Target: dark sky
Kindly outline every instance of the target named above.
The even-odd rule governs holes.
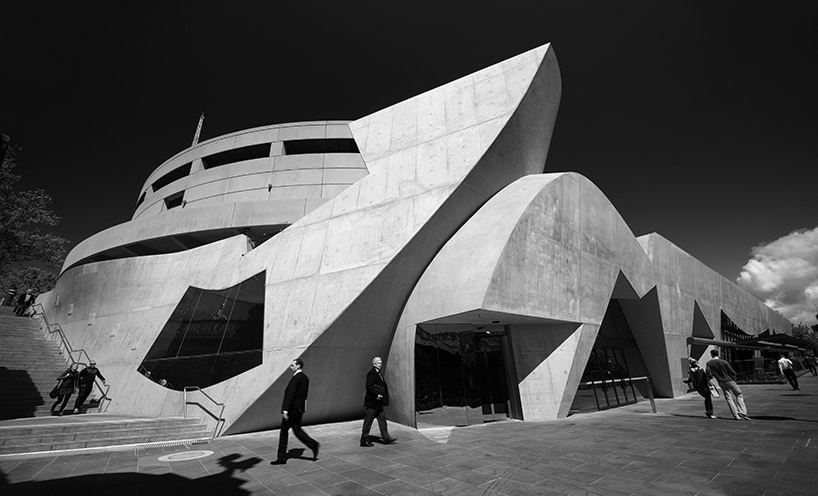
[[[818,1],[718,2],[707,1],[647,2],[513,2],[233,2],[18,2],[18,6],[4,6],[0,19],[2,48],[0,129],[23,148],[17,159],[24,186],[45,188],[54,199],[54,209],[63,219],[56,232],[76,243],[101,230],[130,219],[143,181],[164,160],[190,145],[199,114],[206,113],[203,139],[255,126],[301,120],[355,119],[550,41],[562,68],[563,96],[546,170],[582,172],[603,190],[638,236],[655,230],[730,279],[735,279],[753,247],[797,230],[815,227],[818,180]]]

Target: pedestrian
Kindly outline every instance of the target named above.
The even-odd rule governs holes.
[[[77,369],[77,364],[73,363],[70,367],[57,378],[57,381],[59,386],[57,399],[50,409],[52,414],[57,414],[58,416],[62,416],[66,405],[77,386],[77,380],[78,376]],[[59,412],[57,410],[59,404]]]
[[[716,379],[723,392],[727,404],[734,419],[739,420],[751,420],[747,413],[742,391],[736,382],[737,378],[737,374],[728,362],[720,358],[718,350],[711,350],[711,355],[712,359],[707,362],[706,367],[706,374]]]
[[[713,412],[713,408],[711,388],[715,388],[716,387],[711,385],[707,374],[699,365],[697,360],[693,358],[689,358],[689,368],[688,383],[704,398],[705,414],[708,418],[716,418]]]
[[[24,312],[25,316],[32,317],[36,316],[36,308],[33,306],[36,302],[36,298],[40,295],[36,292],[31,295],[31,298],[28,303]]]
[[[793,368],[793,363],[783,354],[781,354],[777,363],[781,375],[784,376],[794,390],[800,390],[797,377]]]
[[[382,365],[382,360],[379,356],[372,359],[373,367],[368,371],[365,386],[365,396],[364,400],[365,412],[360,443],[360,447],[372,447],[373,445],[369,436],[370,430],[374,419],[377,419],[382,441],[387,444],[396,443],[396,439],[389,436],[387,426],[384,409],[389,403],[389,395],[387,385],[381,373]]]
[[[812,355],[807,355],[804,360],[808,369],[810,370],[813,376],[818,376],[818,369],[816,369],[816,360],[814,356]]]
[[[277,455],[277,459],[270,462],[271,465],[277,465],[286,464],[287,460],[288,432],[291,427],[293,434],[306,446],[313,452],[313,461],[318,459],[320,444],[305,433],[301,426],[303,416],[305,412],[309,386],[309,379],[303,371],[304,362],[301,358],[294,359],[289,368],[294,372],[285,390],[282,406],[282,417]]]
[[[32,301],[32,289],[27,289],[26,293],[22,293],[18,295],[14,311],[15,315],[20,316],[27,310]]]
[[[79,413],[80,408],[93,389],[96,377],[98,377],[103,381],[103,385],[107,387],[107,381],[100,371],[96,366],[96,362],[92,360],[89,365],[79,372],[78,379],[78,395],[73,412],[74,414]]]

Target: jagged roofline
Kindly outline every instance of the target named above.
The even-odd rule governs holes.
[[[359,328],[378,329],[379,336],[365,333],[380,353],[386,352],[401,304],[437,249],[491,196],[518,177],[543,170],[559,100],[560,86],[556,59],[547,44],[350,124],[371,174],[246,257],[251,264],[258,257],[271,264],[267,295],[288,301],[279,305],[282,315],[270,324],[269,337],[283,331],[293,336],[288,349],[277,349],[265,354],[266,366],[278,377],[262,395],[246,412],[247,419],[256,418],[279,397],[287,378],[282,366],[296,350],[314,361],[326,351],[353,341]],[[317,311],[296,320],[286,315],[308,303],[302,297],[322,302]],[[302,278],[290,261],[314,260],[311,273]],[[233,432],[241,432],[251,427],[239,419]],[[429,115],[438,115],[442,122],[423,122]],[[290,246],[300,246],[298,255],[286,253]],[[493,85],[494,90],[475,97],[476,92]],[[374,232],[355,230],[363,223]],[[307,244],[304,236],[317,237]],[[371,308],[381,309],[373,316]]]

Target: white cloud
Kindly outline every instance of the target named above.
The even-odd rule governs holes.
[[[767,244],[754,247],[752,251],[752,257],[744,266],[737,280],[738,284],[795,323],[815,324],[818,301],[818,227],[810,230],[798,230]]]

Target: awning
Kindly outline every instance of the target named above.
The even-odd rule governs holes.
[[[762,338],[737,342],[730,342],[704,338],[692,337],[687,337],[687,345],[693,345],[716,346],[726,348],[747,349],[767,351],[790,352],[798,350],[803,351],[804,348],[791,344],[775,343],[769,341],[768,338]]]

